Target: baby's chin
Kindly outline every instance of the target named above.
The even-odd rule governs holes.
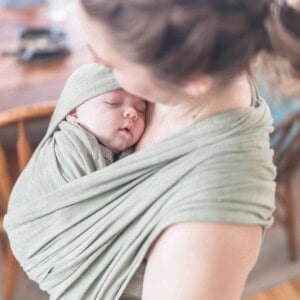
[[[115,155],[120,153],[124,151],[125,151],[135,145],[133,144],[128,144],[130,145],[126,145],[126,147],[122,147],[114,148],[115,149],[110,148],[113,153],[114,155],[115,153]]]
[[[124,136],[122,135],[117,135],[115,136],[114,136],[110,139],[106,139],[106,143],[102,143],[104,146],[113,152],[113,154],[118,154],[130,148],[131,148],[137,143],[136,138],[130,137],[132,138],[124,138]]]
[[[125,144],[122,143],[122,145],[113,145],[109,144],[105,145],[105,144],[103,145],[113,152],[114,155],[120,154],[122,152],[130,148],[135,145],[132,143],[127,144],[123,143]]]

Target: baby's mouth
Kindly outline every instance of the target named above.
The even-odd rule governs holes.
[[[121,132],[126,136],[131,138],[132,136],[133,138],[132,127],[130,126],[125,126],[122,128],[118,130]]]

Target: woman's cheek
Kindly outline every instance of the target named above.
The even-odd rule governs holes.
[[[113,72],[117,80],[124,90],[138,97],[145,98],[146,98],[147,94],[147,89],[143,86],[142,82],[140,85],[138,75],[139,74],[125,73],[117,69],[113,71]]]

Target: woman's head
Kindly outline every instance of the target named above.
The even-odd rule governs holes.
[[[273,1],[266,0],[138,0],[80,0],[83,19],[93,24],[93,30],[90,26],[86,29],[91,35],[89,40],[94,52],[113,67],[122,86],[140,95],[142,83],[147,79],[159,78],[162,85],[176,86],[173,83],[183,85],[196,79],[202,78],[204,90],[210,77],[221,81],[228,81],[249,68],[252,61],[260,51],[265,50],[270,53],[278,54],[289,58],[295,70],[300,73],[300,47],[295,41],[300,35],[298,24],[299,14],[284,4],[280,6]],[[104,31],[106,32],[104,42],[100,41]],[[136,73],[141,71],[141,75],[134,79]]]

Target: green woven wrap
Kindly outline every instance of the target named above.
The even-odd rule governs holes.
[[[39,284],[40,288],[48,292],[51,299],[87,300],[91,299],[108,300],[120,299],[129,281],[141,263],[151,244],[165,228],[174,223],[191,221],[242,224],[253,224],[269,227],[273,220],[275,182],[275,168],[272,162],[273,152],[269,146],[269,135],[272,130],[272,120],[267,104],[261,99],[257,99],[255,106],[231,110],[200,120],[176,134],[103,168],[101,156],[88,153],[98,144],[90,134],[79,134],[77,126],[67,125],[67,134],[61,139],[55,139],[56,134],[63,129],[65,116],[75,107],[80,104],[76,99],[86,100],[92,97],[94,86],[82,87],[85,81],[79,81],[71,94],[63,92],[47,133],[14,187],[4,223],[9,236],[13,252],[28,276]],[[74,146],[74,155],[62,155],[58,157],[57,153],[71,153]],[[85,66],[78,71],[84,73],[92,66]],[[104,85],[116,88],[112,82],[108,81]],[[64,144],[64,137],[73,141]],[[89,90],[88,96],[79,93]],[[74,98],[73,93],[81,95]]]

